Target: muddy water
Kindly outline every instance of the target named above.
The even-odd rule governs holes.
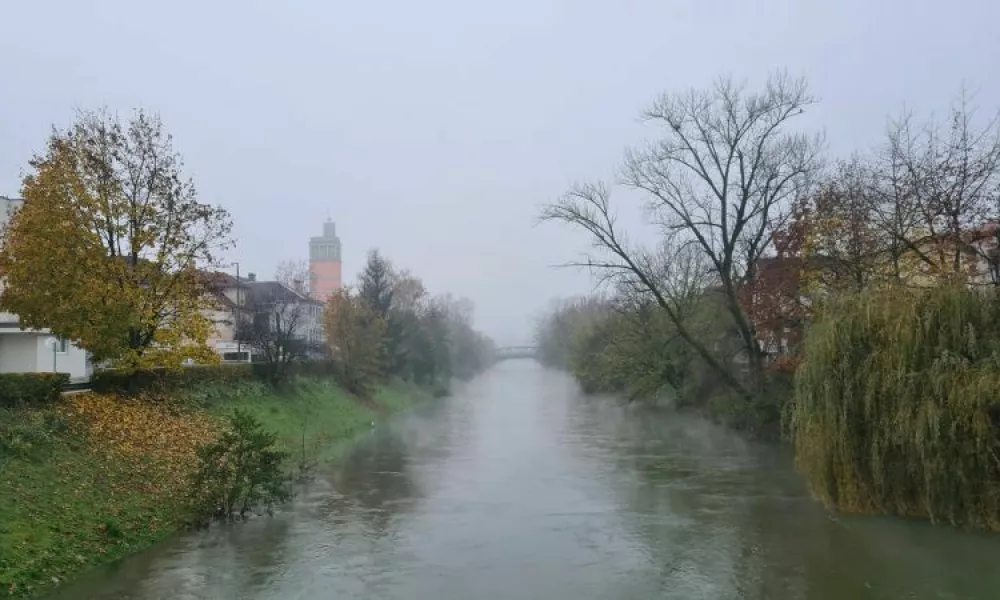
[[[1000,537],[893,519],[832,518],[808,498],[786,455],[772,448],[755,446],[704,422],[665,413],[623,409],[610,400],[582,397],[568,378],[526,361],[509,361],[464,387],[456,395],[375,428],[301,490],[296,501],[277,516],[185,535],[112,567],[96,570],[54,597],[79,599],[400,599],[425,600],[522,599],[830,599],[1000,599]]]

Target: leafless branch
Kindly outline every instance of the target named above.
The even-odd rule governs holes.
[[[639,295],[651,298],[663,310],[682,338],[737,391],[749,395],[737,378],[722,365],[704,344],[689,331],[684,312],[677,301],[686,293],[695,294],[694,286],[699,278],[692,276],[700,270],[694,267],[696,255],[688,255],[691,260],[686,266],[683,258],[675,264],[664,248],[659,256],[652,256],[640,248],[629,246],[623,232],[619,229],[610,205],[610,193],[606,186],[599,184],[586,184],[576,186],[557,202],[546,207],[541,214],[541,221],[559,221],[589,232],[595,254],[591,254],[577,264],[591,268],[604,280]],[[681,280],[685,285],[674,287]]]

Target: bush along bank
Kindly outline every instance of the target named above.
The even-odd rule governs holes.
[[[222,366],[148,375],[146,385],[133,386],[134,396],[108,392],[70,395],[56,402],[26,403],[16,408],[0,407],[0,591],[13,597],[35,597],[90,566],[108,562],[148,547],[184,527],[218,516],[238,516],[262,511],[287,498],[287,481],[332,455],[335,446],[366,429],[381,415],[401,409],[430,394],[410,384],[398,383],[383,386],[372,401],[362,401],[341,389],[331,378],[305,371],[278,389],[255,378],[249,368]],[[253,486],[227,486],[250,473]],[[252,450],[241,455],[232,450],[242,446]]]
[[[846,512],[903,515],[1000,531],[1000,321],[1000,295],[994,287],[986,291],[955,285],[926,290],[899,288],[873,291],[846,298],[825,310],[806,339],[805,360],[796,373],[796,391],[790,413],[797,464],[815,495],[830,507]]]
[[[568,304],[545,319],[539,338],[542,359],[548,364],[570,370],[585,391],[615,394],[640,400],[667,396],[675,406],[691,408],[737,429],[769,432],[782,420],[794,450],[796,465],[816,497],[830,509],[852,514],[882,514],[916,518],[1000,532],[1000,287],[976,288],[956,284],[927,288],[894,285],[830,298],[818,309],[805,337],[793,372],[769,371],[763,394],[752,403],[722,392],[655,313],[609,311],[604,303],[591,299]]]
[[[781,369],[768,368],[762,372],[750,397],[736,393],[680,336],[677,329],[660,308],[649,303],[625,302],[621,299],[592,296],[563,302],[539,320],[536,336],[540,361],[547,366],[572,373],[584,392],[614,395],[630,402],[660,403],[700,414],[712,420],[759,438],[775,440],[780,437],[782,414],[792,391],[791,374]],[[703,294],[688,307],[688,331],[718,351],[718,362],[736,377],[748,380],[745,363],[741,363],[740,339],[733,332],[732,320],[715,294]]]

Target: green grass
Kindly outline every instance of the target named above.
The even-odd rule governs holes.
[[[158,505],[150,495],[134,492],[130,483],[131,473],[87,453],[85,442],[53,427],[50,410],[10,412],[0,413],[0,426],[8,435],[14,427],[39,439],[29,447],[14,450],[8,445],[0,450],[0,596],[29,597],[90,566],[110,561],[154,544],[170,534],[177,517],[177,507]]]
[[[430,399],[433,395],[431,392],[412,383],[397,380],[383,386],[375,396],[375,400],[378,404],[389,412],[396,412],[410,407],[416,402]]]
[[[201,390],[187,400],[201,404],[210,414],[220,417],[228,416],[238,407],[248,411],[261,421],[265,429],[276,433],[278,446],[289,453],[289,470],[297,470],[334,457],[345,442],[349,442],[358,434],[371,428],[372,424],[385,414],[403,410],[418,400],[429,397],[428,393],[416,386],[403,382],[393,382],[382,387],[372,403],[360,401],[330,380],[307,378],[301,378],[284,389],[275,390],[261,383],[251,382],[234,389],[213,389]]]
[[[165,505],[160,497],[136,487],[133,473],[87,451],[87,441],[74,436],[58,419],[54,409],[0,411],[0,596],[34,597],[88,567],[121,558],[155,544],[179,529],[184,507]],[[178,400],[221,419],[238,406],[256,415],[267,429],[278,434],[278,444],[289,453],[288,470],[296,474],[334,456],[343,446],[384,415],[404,409],[429,394],[409,384],[393,383],[380,390],[373,402],[361,402],[327,379],[300,379],[279,392],[254,381],[227,387],[205,387],[185,392]]]

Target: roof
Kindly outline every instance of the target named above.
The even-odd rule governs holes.
[[[238,305],[224,293],[224,290],[237,287],[237,282],[236,278],[226,273],[218,271],[210,271],[200,270],[199,273],[205,287],[221,308],[233,309]]]
[[[322,305],[323,302],[297,292],[278,281],[254,281],[245,283],[245,287],[248,288],[251,298],[257,295],[287,302],[299,302],[309,304]]]
[[[221,308],[225,308],[232,309],[237,307],[236,303],[223,293],[214,290],[210,292],[212,296],[220,306]]]
[[[237,287],[237,279],[233,276],[225,272],[219,271],[214,271],[200,270],[199,272],[204,279],[206,285],[220,289],[224,288]],[[240,278],[245,284],[247,280]]]

